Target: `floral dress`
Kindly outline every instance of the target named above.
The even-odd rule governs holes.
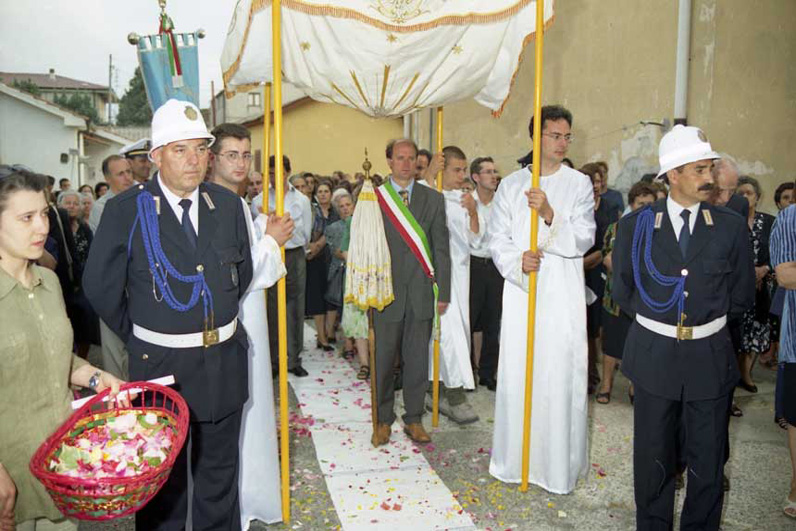
[[[742,352],[762,353],[769,350],[771,338],[771,327],[769,314],[770,298],[770,284],[774,277],[769,273],[763,280],[760,287],[757,291],[755,299],[755,306],[746,311],[742,320]],[[757,212],[754,217],[751,229],[749,233],[750,241],[754,256],[754,263],[756,267],[769,264],[769,241],[774,218],[768,214]]]

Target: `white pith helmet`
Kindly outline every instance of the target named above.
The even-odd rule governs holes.
[[[664,135],[659,144],[659,158],[660,170],[657,177],[665,175],[668,171],[692,162],[707,159],[716,159],[721,158],[712,148],[705,134],[697,127],[677,124],[669,132]]]
[[[154,112],[152,123],[152,144],[149,153],[150,160],[152,160],[152,153],[157,149],[170,143],[182,140],[199,139],[208,139],[208,146],[213,144],[215,138],[208,131],[201,113],[195,105],[189,102],[174,99],[170,99]]]

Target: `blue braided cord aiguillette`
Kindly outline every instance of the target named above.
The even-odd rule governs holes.
[[[137,199],[138,213],[132,229],[133,233],[137,225],[141,227],[142,238],[151,274],[157,287],[170,308],[180,312],[190,311],[197,303],[200,296],[202,297],[204,316],[207,320],[208,311],[213,312],[213,303],[212,296],[202,271],[194,275],[182,275],[170,262],[163,251],[160,239],[158,219],[154,198],[150,192],[145,191],[140,193]],[[175,296],[168,282],[168,276],[187,284],[193,284],[190,300],[186,303],[180,302]],[[132,232],[128,245],[128,256],[130,251],[132,239]]]
[[[678,315],[682,314],[684,303],[685,276],[674,277],[661,274],[653,264],[651,254],[654,223],[654,214],[651,208],[646,207],[638,216],[633,238],[632,249],[632,263],[634,279],[640,295],[644,303],[652,310],[657,313],[665,313],[678,304]],[[643,251],[645,265],[652,279],[661,286],[674,286],[675,288],[670,298],[664,302],[655,301],[647,292],[642,283],[639,259],[642,241],[644,245]]]

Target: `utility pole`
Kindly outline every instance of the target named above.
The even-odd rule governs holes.
[[[112,53],[109,56],[109,66],[108,89],[108,104],[107,121],[110,125],[112,122],[112,100],[113,96],[112,83],[112,76],[113,70],[112,57]]]

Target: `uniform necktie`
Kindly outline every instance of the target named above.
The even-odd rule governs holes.
[[[181,221],[183,229],[187,237],[193,248],[196,248],[197,244],[197,235],[190,218],[189,212],[192,202],[190,199],[183,199],[179,201],[179,203],[183,210],[182,219]]]
[[[400,190],[398,193],[402,199],[403,203],[408,207],[409,205],[409,192],[406,190]]]
[[[683,226],[681,229],[678,242],[680,247],[683,258],[686,257],[688,245],[690,237],[690,219],[691,211],[685,208],[680,214],[683,220]]]

